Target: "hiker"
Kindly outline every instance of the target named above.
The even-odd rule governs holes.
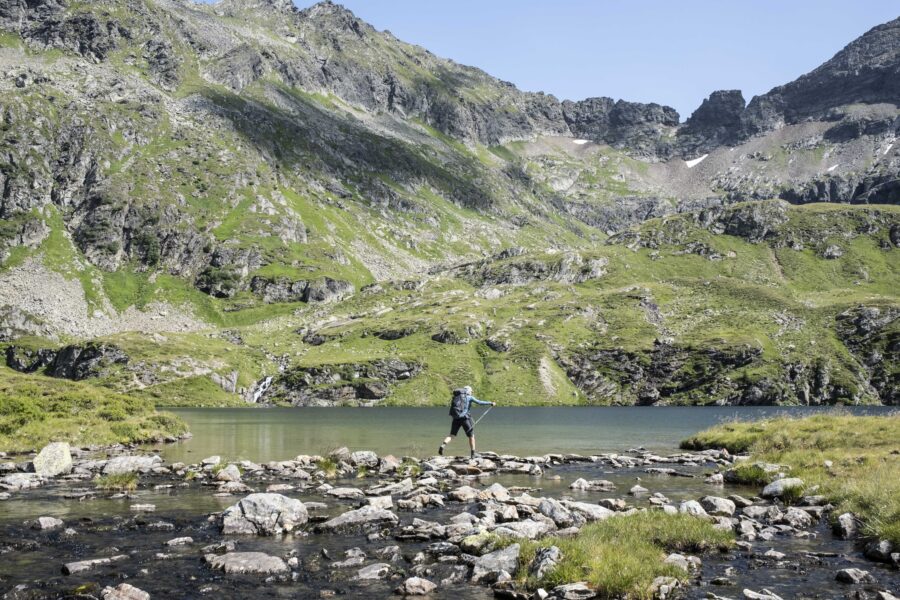
[[[470,413],[471,405],[474,404],[496,406],[496,403],[479,400],[472,395],[473,391],[469,385],[462,388],[454,390],[450,408],[450,415],[453,419],[450,434],[443,441],[439,448],[438,453],[443,456],[445,447],[458,432],[462,427],[468,437],[472,460],[476,457],[476,450],[474,432],[474,425]]]

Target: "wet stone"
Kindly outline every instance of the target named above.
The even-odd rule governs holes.
[[[150,600],[150,594],[138,588],[126,583],[122,583],[114,587],[108,586],[103,589],[100,594],[101,600]]]
[[[214,569],[223,571],[227,574],[281,574],[289,571],[287,564],[280,558],[260,552],[232,552],[222,555],[209,554],[205,556],[206,562]]]

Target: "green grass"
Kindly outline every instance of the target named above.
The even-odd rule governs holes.
[[[0,451],[22,451],[37,449],[52,441],[66,441],[75,445],[85,445],[146,442],[184,433],[187,427],[181,420],[170,414],[156,412],[149,401],[117,393],[85,383],[17,373],[5,367],[0,367]]]
[[[619,516],[586,525],[574,537],[554,538],[523,542],[518,577],[531,588],[549,587],[583,580],[603,598],[626,598],[648,600],[653,597],[649,587],[656,577],[669,576],[684,581],[689,576],[682,569],[662,563],[668,553],[675,552],[696,554],[711,550],[729,548],[733,542],[733,533],[715,529],[708,521],[687,515],[667,515],[660,511],[649,511],[626,516]],[[539,581],[530,576],[527,570],[538,550],[552,545],[559,547],[563,555],[562,561]]]
[[[93,481],[96,488],[102,490],[125,491],[134,491],[138,486],[139,478],[137,474],[133,472],[127,473],[111,474],[98,477]]]
[[[780,418],[751,423],[737,422],[723,424],[697,434],[681,443],[684,448],[726,448],[734,452],[751,452],[751,460],[790,465],[792,475],[803,479],[807,487],[819,486],[818,494],[824,494],[836,506],[835,515],[850,510],[864,522],[864,534],[900,543],[900,415],[860,417],[836,413],[802,418]],[[830,469],[825,466],[825,460],[834,463]]]

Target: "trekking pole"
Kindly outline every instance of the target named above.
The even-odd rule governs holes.
[[[493,407],[494,406],[491,406],[477,419],[473,425],[473,427],[479,423],[490,411]]]

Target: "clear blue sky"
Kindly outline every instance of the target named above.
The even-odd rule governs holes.
[[[874,26],[900,16],[900,4],[895,0],[680,0],[343,0],[342,4],[380,30],[387,29],[402,40],[420,45],[440,56],[478,67],[525,90],[550,92],[561,99],[580,99],[591,96],[608,96],[646,102],[653,101],[676,107],[684,120],[712,90],[741,88],[746,99],[789,81],[821,64],[852,40]],[[298,6],[305,7],[315,2],[297,0]]]

